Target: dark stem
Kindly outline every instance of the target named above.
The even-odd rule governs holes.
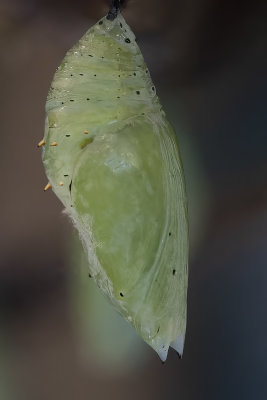
[[[124,0],[112,0],[112,1],[109,12],[107,16],[107,19],[113,21],[117,16],[120,10],[121,5],[124,3]]]

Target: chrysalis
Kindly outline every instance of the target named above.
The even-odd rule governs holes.
[[[53,80],[46,104],[47,119],[43,147],[43,161],[51,187],[63,204],[79,233],[88,256],[90,273],[98,286],[124,318],[132,324],[141,336],[159,355],[165,362],[170,345],[182,356],[186,326],[186,306],[188,267],[188,237],[187,208],[182,166],[175,134],[163,111],[147,68],[133,33],[120,13],[113,20],[104,18],[91,28],[66,55]]]

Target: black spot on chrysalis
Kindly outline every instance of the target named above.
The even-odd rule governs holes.
[[[174,269],[173,269],[172,274],[175,275],[176,274],[176,270]]]
[[[131,40],[128,38],[126,38],[125,41],[127,43],[131,43]]]
[[[136,91],[136,94],[139,95],[140,95],[140,91]]]
[[[72,184],[72,179],[69,185],[69,190],[71,194]]]
[[[124,295],[121,291],[120,293],[120,296],[123,297],[124,297]]]

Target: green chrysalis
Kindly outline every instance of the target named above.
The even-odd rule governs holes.
[[[132,324],[140,335],[159,355],[162,361],[166,361],[169,345],[182,356],[186,326],[186,306],[188,271],[188,235],[187,206],[182,165],[174,130],[167,120],[158,98],[148,70],[132,31],[120,13],[114,20],[104,18],[91,28],[66,55],[53,80],[46,104],[47,119],[44,140],[39,144],[43,146],[43,161],[50,184],[76,227],[88,255],[90,274],[121,315]]]

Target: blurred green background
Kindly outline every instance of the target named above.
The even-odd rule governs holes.
[[[267,274],[266,229],[267,115],[267,55],[266,1],[235,0],[228,2],[221,0],[128,0],[123,13],[136,35],[165,110],[178,135],[185,171],[189,204],[191,245],[188,302],[188,324],[184,355],[181,361],[171,350],[166,364],[162,365],[156,355],[111,308],[97,291],[88,278],[86,260],[70,223],[62,213],[62,206],[52,192],[43,193],[43,187],[47,182],[36,145],[43,135],[45,99],[54,73],[65,53],[91,25],[107,13],[109,1],[69,0],[0,0],[0,73],[1,93],[0,126],[1,205],[0,262],[0,400],[81,400],[85,399],[148,400],[174,399],[187,400],[265,400],[267,396]]]

